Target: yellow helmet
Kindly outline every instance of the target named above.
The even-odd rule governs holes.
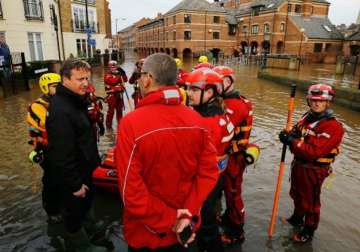
[[[177,68],[181,68],[183,64],[182,63],[181,59],[177,58],[175,58],[175,63],[176,61]]]
[[[199,63],[203,63],[208,62],[208,57],[204,55],[203,55],[199,57],[198,61]]]
[[[44,94],[48,94],[49,92],[49,85],[52,84],[56,84],[61,83],[61,77],[59,74],[55,73],[46,73],[41,76],[39,80],[39,85],[40,89]]]

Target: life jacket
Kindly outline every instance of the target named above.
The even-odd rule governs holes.
[[[45,125],[47,114],[49,103],[49,97],[45,96],[42,96],[32,103],[29,106],[26,120],[29,126],[29,133],[31,140],[28,142],[36,148],[39,148],[48,145],[47,138],[47,134],[46,130]]]
[[[245,98],[245,97],[240,95],[239,99],[240,99],[245,103],[247,108],[249,112],[247,118],[240,123],[240,125],[237,125],[234,130],[234,136],[231,143],[231,147],[229,151],[231,153],[237,153],[246,149],[249,143],[249,140],[253,123],[253,116],[252,105],[250,101]]]
[[[303,139],[308,136],[318,137],[317,136],[315,132],[315,130],[320,123],[321,122],[325,120],[329,120],[334,118],[334,116],[331,110],[326,110],[324,114],[315,121],[311,123],[308,123],[309,119],[310,115],[311,116],[310,112],[307,112],[294,127],[294,129],[298,130],[300,133],[300,137]],[[336,156],[340,153],[339,148],[339,146],[338,146],[334,148],[329,153],[319,158],[315,161],[313,162],[314,166],[325,167],[329,167],[335,160]]]

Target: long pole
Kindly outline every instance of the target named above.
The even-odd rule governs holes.
[[[284,171],[285,158],[286,152],[286,144],[284,144],[282,148],[281,161],[280,161],[278,177],[275,194],[274,193],[274,198],[272,212],[271,218],[268,230],[268,236],[271,238],[273,235],[275,224],[275,219],[278,211],[279,199]],[[291,86],[291,90],[290,99],[288,105],[288,110],[287,121],[285,130],[288,132],[291,130],[291,123],[292,115],[294,108],[294,104],[296,88],[296,84],[292,84]]]
[[[91,57],[91,53],[90,40],[90,28],[89,23],[88,6],[88,0],[85,0],[85,7],[86,21],[86,25],[87,37],[88,37],[87,41],[88,57],[89,58]]]

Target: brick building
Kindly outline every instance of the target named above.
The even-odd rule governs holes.
[[[111,44],[112,37],[111,32],[111,17],[108,0],[61,0],[60,11],[62,31],[62,36],[64,44],[64,54],[66,58],[71,55],[75,57],[92,57],[98,48],[103,53],[105,49],[108,49]],[[88,6],[88,19],[92,42],[89,44],[88,35],[86,29],[86,1]]]
[[[342,51],[344,37],[329,20],[328,15],[330,3],[324,0],[220,0],[209,2],[205,0],[184,0],[163,15],[159,15],[154,19],[143,25],[136,28],[136,50],[141,54],[146,55],[156,52],[165,52],[177,57],[196,57],[202,53],[216,57],[220,55],[226,56],[244,54],[251,54],[255,55],[263,52],[270,53],[283,53],[301,56],[313,62],[333,63]]]

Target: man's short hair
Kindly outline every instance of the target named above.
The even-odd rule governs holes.
[[[60,74],[62,78],[65,77],[69,79],[71,78],[72,72],[73,69],[80,70],[78,69],[83,69],[90,72],[91,71],[91,67],[90,64],[83,60],[75,59],[68,59],[63,62],[60,72]]]
[[[174,59],[170,56],[164,53],[155,53],[146,58],[144,64],[142,68],[143,71],[148,73],[152,75],[152,77],[156,83],[156,84],[161,85],[175,85],[177,77],[177,67]]]

